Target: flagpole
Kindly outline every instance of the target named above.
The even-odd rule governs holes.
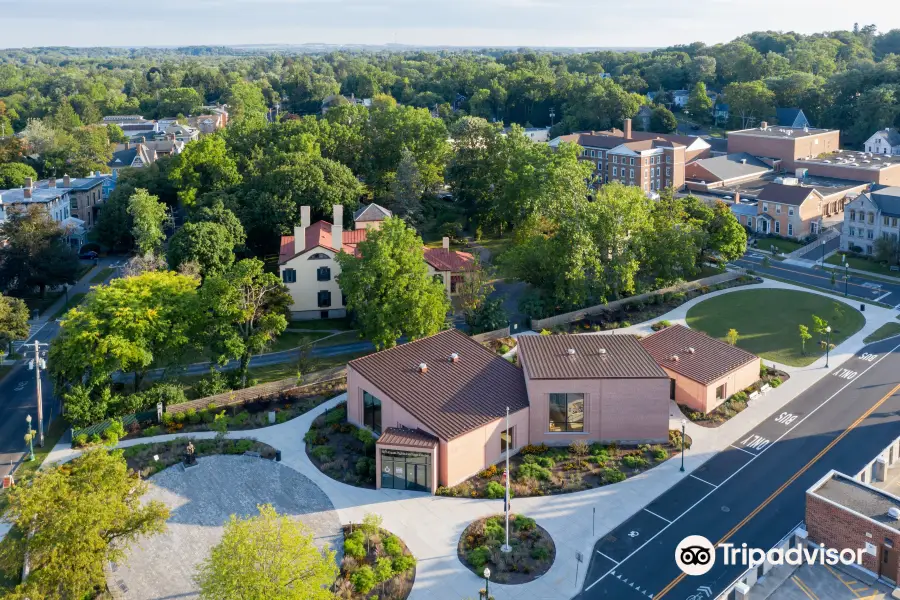
[[[506,407],[506,414],[506,466],[505,470],[506,474],[505,501],[504,505],[505,509],[505,544],[501,547],[501,551],[508,554],[512,549],[509,543],[509,523],[510,501],[510,481],[511,475],[509,467],[509,462],[510,448],[512,441],[509,425],[509,407]]]

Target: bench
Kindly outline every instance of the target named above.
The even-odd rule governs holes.
[[[760,388],[760,392],[764,394],[766,393],[772,389],[770,385],[769,384],[765,384]]]
[[[891,265],[889,268],[889,270],[893,272],[896,271],[900,271],[900,266],[896,265]]]
[[[753,391],[749,396],[749,400],[753,401],[761,397],[761,393],[758,391]]]
[[[251,451],[247,451],[243,453],[245,454],[243,455],[256,458],[261,458],[261,456],[259,452]]]

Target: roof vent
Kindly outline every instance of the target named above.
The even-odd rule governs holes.
[[[571,348],[567,349],[567,354],[571,356],[573,356],[577,353],[576,352],[574,348]]]
[[[687,350],[688,353],[690,354],[694,354],[696,351],[694,347],[689,347]]]
[[[677,362],[680,360],[678,355],[672,355],[671,359],[673,362]]]
[[[427,373],[428,368],[426,362],[425,364],[424,362],[419,364],[418,368],[418,372],[421,373]]]
[[[892,518],[896,520],[900,520],[900,508],[894,507],[892,507],[888,509],[888,515]]]
[[[598,354],[601,355],[606,355],[607,351],[605,348],[599,348],[598,350]]]
[[[459,357],[458,353],[451,353],[449,357],[449,362],[454,363],[460,362],[459,361]]]

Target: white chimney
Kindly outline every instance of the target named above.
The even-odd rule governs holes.
[[[24,183],[24,188],[31,189],[33,186],[33,181],[31,177],[26,177]]]
[[[428,368],[426,362],[425,364],[424,362],[419,364],[418,368],[418,372],[421,373],[427,373]]]
[[[70,177],[68,174],[64,174],[63,179],[63,186],[67,188],[71,187],[71,182]]]
[[[449,237],[443,237],[442,240],[442,248],[446,250],[449,250],[450,245],[449,241]]]
[[[301,206],[301,226],[294,226],[294,251],[296,255],[305,250],[305,233],[310,224],[310,206]]]
[[[24,198],[27,199],[31,199],[32,197],[32,189],[29,185],[29,187],[25,187],[23,190]]]
[[[342,248],[343,211],[344,206],[336,203],[333,207],[332,243],[332,246],[336,252],[341,252]]]
[[[460,362],[459,361],[459,357],[458,353],[454,353],[456,352],[450,354],[449,358],[449,362],[454,363]]]

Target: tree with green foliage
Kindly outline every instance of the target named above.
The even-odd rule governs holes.
[[[229,154],[225,140],[221,135],[209,135],[187,145],[183,152],[176,157],[169,176],[173,184],[178,190],[178,198],[185,206],[190,207],[194,205],[199,195],[207,192],[223,190],[242,182],[235,159]]]
[[[650,130],[659,133],[672,133],[676,131],[678,123],[676,118],[672,112],[667,108],[663,106],[657,106],[652,111],[650,119]]]
[[[68,166],[68,172],[76,176],[86,176],[93,171],[103,171],[107,169],[107,163],[112,159],[112,147],[107,136],[107,130],[100,124],[76,129],[72,133],[74,148],[67,162]]]
[[[214,354],[216,361],[222,363],[232,358],[241,360],[239,370],[242,382],[246,387],[250,358],[261,352],[287,327],[286,313],[292,301],[285,287],[278,276],[264,271],[264,263],[257,259],[243,259],[220,274],[211,275],[206,278],[200,291],[202,311],[208,318],[203,327],[207,337],[207,345]]]
[[[731,117],[743,129],[748,128],[774,114],[775,110],[774,103],[774,93],[768,89],[763,81],[731,82],[724,88],[723,93],[725,100],[728,104]]]
[[[805,355],[805,343],[813,337],[809,332],[809,327],[803,324],[799,324],[799,335],[801,342],[801,353]]]
[[[740,258],[746,250],[747,240],[746,230],[739,223],[727,204],[718,200],[712,208],[698,198],[691,195],[681,200],[685,210],[702,231],[699,241],[699,255],[697,261],[700,265],[712,255],[726,262]]]
[[[0,164],[0,189],[7,189],[24,187],[26,178],[30,177],[33,181],[37,181],[38,177],[37,172],[30,166],[26,164],[17,162]]]
[[[79,268],[78,257],[67,242],[66,233],[52,217],[44,206],[32,204],[23,210],[15,208],[8,209],[6,220],[0,223],[0,239],[4,239],[6,243],[0,246],[0,289],[13,291],[18,295],[28,295],[37,288],[43,299],[47,288],[75,283],[75,276]]]
[[[403,148],[400,161],[391,184],[391,202],[389,206],[394,215],[401,217],[411,223],[417,223],[420,219],[422,194],[424,190],[414,155],[408,149]]]
[[[111,144],[125,143],[130,139],[124,132],[120,126],[114,123],[110,123],[105,126],[108,140]]]
[[[183,351],[191,344],[194,326],[206,314],[199,311],[197,300],[198,281],[194,278],[165,271],[154,271],[137,276],[113,279],[108,285],[95,287],[82,303],[68,312],[60,327],[60,334],[52,341],[50,349],[50,370],[62,385],[83,384],[92,389],[111,380],[112,374],[117,371],[132,374],[135,393],[152,364],[177,364]]]
[[[739,338],[739,334],[737,330],[733,328],[728,330],[726,336],[726,340],[729,345],[735,346]]]
[[[228,209],[220,199],[200,208],[191,216],[191,222],[200,223],[214,223],[220,225],[225,228],[232,241],[235,248],[243,246],[246,240],[246,235],[243,226],[238,218],[233,211]]]
[[[0,295],[0,353],[5,353],[10,342],[27,338],[30,330],[28,322],[29,316],[29,312],[26,303],[20,299],[7,296]]]
[[[278,514],[271,505],[259,505],[259,516],[242,519],[233,514],[225,527],[222,539],[212,550],[209,557],[201,564],[195,577],[202,600],[240,599],[255,600],[329,600],[335,597],[330,588],[338,574],[334,551],[326,547],[321,550],[317,547],[312,534],[302,522]]]
[[[159,90],[157,97],[158,97],[157,113],[160,118],[165,117],[174,117],[180,115],[186,116],[195,114],[203,104],[203,100],[199,93],[192,87],[178,87]]]
[[[64,98],[57,104],[49,118],[50,123],[54,128],[65,131],[72,131],[83,126],[83,123],[69,101]]]
[[[692,119],[701,124],[705,124],[711,122],[711,114],[713,107],[713,100],[708,96],[706,86],[703,81],[697,81],[692,90],[689,96],[686,108]]]
[[[224,100],[228,104],[229,114],[229,119],[237,122],[261,117],[265,115],[267,108],[265,99],[259,87],[247,81],[240,80],[231,84],[228,88]]]
[[[139,254],[145,256],[157,254],[160,249],[165,238],[163,227],[169,215],[167,206],[160,202],[157,197],[150,194],[144,189],[137,189],[128,201],[127,212],[132,221],[131,233],[135,243],[135,247]]]
[[[385,220],[379,230],[370,230],[366,240],[357,245],[357,256],[342,252],[335,257],[342,270],[337,280],[345,297],[347,309],[355,314],[363,337],[370,340],[379,348],[393,347],[401,336],[416,339],[435,334],[443,328],[450,306],[443,284],[434,280],[429,274],[424,258],[423,243],[420,237],[399,218],[392,217]]]
[[[132,544],[144,537],[164,532],[170,509],[157,500],[144,502],[142,498],[149,486],[129,469],[121,452],[98,447],[63,465],[53,465],[39,471],[28,485],[17,486],[7,492],[8,507],[4,515],[18,533],[7,537],[1,558],[6,564],[6,573],[21,570],[21,557],[27,552],[29,574],[26,582],[16,587],[15,594],[20,597],[41,598],[82,598],[90,596],[105,583],[105,569],[110,562],[123,562]]]
[[[176,270],[185,263],[192,262],[197,263],[201,274],[205,276],[224,272],[234,261],[234,253],[235,241],[229,231],[222,225],[212,222],[188,222],[183,225],[170,240],[168,248],[167,258],[170,269]]]

